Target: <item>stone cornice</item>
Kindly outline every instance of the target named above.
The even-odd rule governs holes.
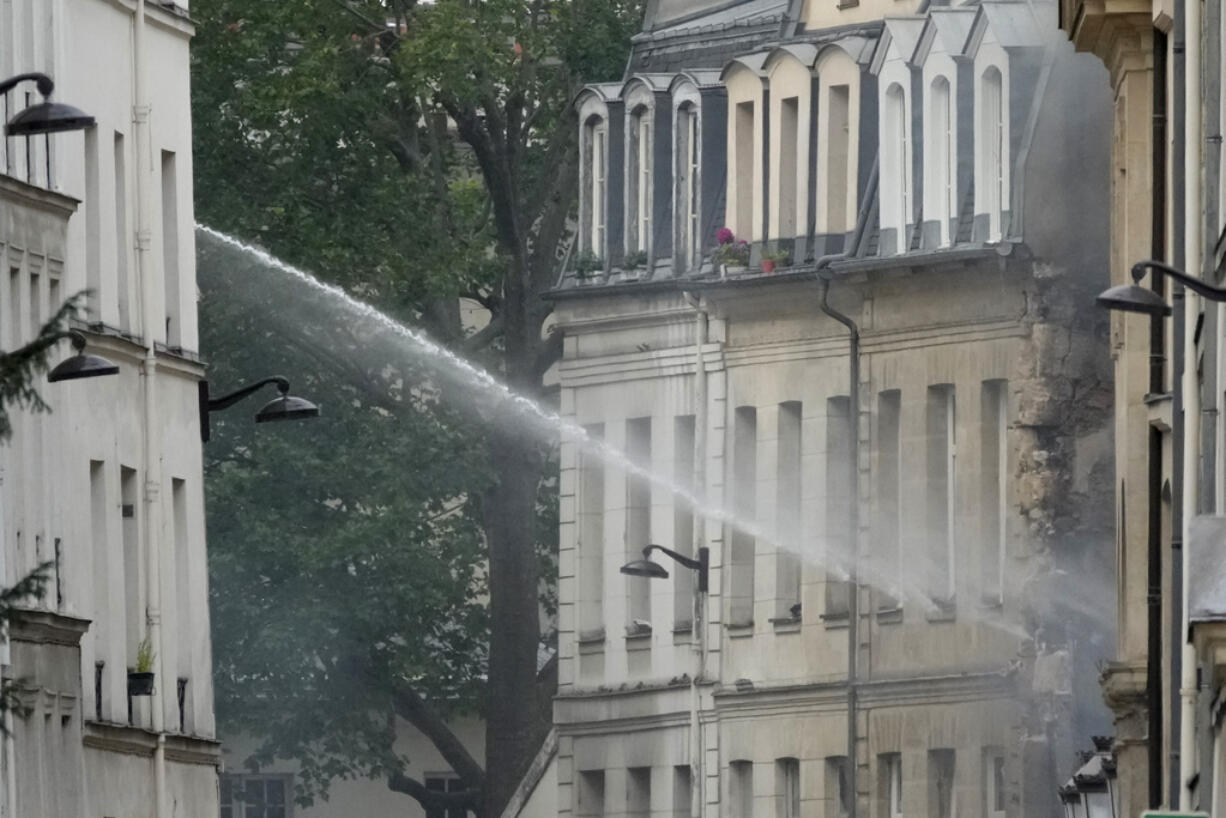
[[[50,610],[30,609],[15,609],[10,624],[11,637],[16,641],[43,644],[52,644],[73,647],[79,646],[81,637],[89,628],[90,620],[61,614]]]
[[[83,745],[88,748],[109,752],[146,757],[153,757],[158,743],[158,734],[142,728],[94,721],[86,721],[83,728]],[[218,767],[221,763],[220,742],[212,739],[172,734],[165,734],[166,758],[174,762]]]
[[[1124,74],[1133,70],[1148,70],[1152,65],[1153,31],[1154,27],[1153,8],[1150,0],[1063,0],[1061,4],[1062,14],[1062,26],[1078,50],[1092,53],[1099,57],[1110,72],[1113,88],[1117,88]]]
[[[40,210],[60,217],[66,221],[77,210],[80,200],[62,193],[32,185],[5,174],[0,174],[0,200],[6,200],[17,206]]]

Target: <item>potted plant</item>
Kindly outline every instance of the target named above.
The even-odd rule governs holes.
[[[786,267],[790,262],[790,257],[788,253],[784,251],[775,251],[777,252],[764,253],[761,258],[761,268],[763,273],[773,273],[777,267]]]
[[[578,255],[575,261],[575,272],[577,277],[584,280],[593,274],[603,269],[603,260],[590,250],[585,250]]]
[[[135,669],[128,670],[128,696],[152,696],[155,676],[153,669],[154,660],[155,656],[150,639],[147,635],[138,645]]]
[[[750,249],[748,243],[743,240],[737,241],[728,228],[722,228],[716,233],[720,244],[713,254],[713,262],[721,268],[721,272],[726,275],[730,272],[737,272],[742,271],[748,266],[750,255]]]
[[[648,253],[644,250],[636,250],[625,255],[624,260],[624,269],[627,271],[635,271],[646,267],[648,259]]]

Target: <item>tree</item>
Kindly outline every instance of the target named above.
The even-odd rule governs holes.
[[[445,0],[422,6],[408,0],[298,0],[261,4],[228,0],[204,0],[193,10],[200,22],[194,51],[197,191],[202,220],[260,242],[272,251],[321,273],[492,367],[518,392],[539,398],[542,376],[560,354],[559,339],[542,331],[551,308],[540,296],[555,283],[559,256],[568,242],[577,179],[576,124],[569,103],[582,82],[620,77],[629,40],[641,17],[638,0],[485,0]],[[549,725],[548,707],[534,707],[539,628],[537,543],[550,536],[538,526],[538,492],[548,473],[549,446],[495,422],[483,430],[483,459],[494,476],[480,496],[479,510],[488,557],[489,623],[486,760],[482,780],[471,779],[489,817],[509,798]],[[469,296],[490,311],[491,322],[478,332],[465,331],[456,297]],[[390,785],[414,795],[413,783],[392,779]]]
[[[68,334],[67,325],[76,312],[80,296],[67,300],[40,329],[36,337],[24,345],[8,352],[0,351],[0,444],[7,443],[13,433],[10,412],[14,408],[37,412],[50,411],[37,389],[38,378],[47,368],[49,355]],[[52,563],[47,561],[9,587],[0,587],[0,634],[7,639],[7,625],[22,606],[40,600],[44,595]],[[23,712],[23,706],[18,696],[19,680],[5,678],[0,681],[0,714],[8,711]],[[0,734],[5,731],[0,723]],[[0,536],[0,549],[4,542]]]

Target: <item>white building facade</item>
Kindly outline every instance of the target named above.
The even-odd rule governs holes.
[[[559,585],[559,690],[555,701],[557,814],[745,818],[1032,817],[1059,813],[1056,789],[1072,760],[1069,730],[1098,708],[1093,660],[1109,655],[1110,594],[1071,601],[1061,579],[1112,561],[1110,380],[1104,319],[1090,305],[1106,279],[1106,186],[1089,171],[1104,168],[1110,124],[1106,74],[1055,36],[1055,6],[995,0],[931,8],[925,3],[661,3],[652,4],[623,81],[589,86],[576,100],[581,154],[579,250],[600,258],[599,270],[565,274],[553,294],[565,351],[559,368],[562,413],[601,440],[746,526],[725,523],[572,439],[562,447]],[[694,619],[695,573],[656,553],[668,580],[620,573],[651,542],[690,556],[710,549],[710,589]],[[747,242],[748,264],[716,256],[721,226]],[[759,258],[789,256],[781,270],[758,273]]]
[[[0,341],[8,350],[26,342],[67,296],[89,289],[87,309],[78,325],[92,351],[119,365],[119,375],[38,386],[52,412],[15,415],[13,439],[0,450],[0,551],[6,585],[43,563],[53,564],[49,594],[14,621],[3,656],[5,677],[18,680],[26,715],[10,715],[0,780],[0,813],[7,818],[218,816],[218,747],[214,736],[198,385],[204,373],[197,355],[188,44],[193,30],[185,5],[126,0],[15,0],[0,7],[0,78],[34,70],[54,77],[56,99],[75,104],[97,119],[87,131],[0,141]],[[127,677],[145,640],[153,647],[153,695],[129,695]],[[6,119],[37,99],[33,84],[23,84],[4,99]]]

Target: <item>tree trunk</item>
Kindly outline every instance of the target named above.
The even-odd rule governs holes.
[[[542,734],[542,718],[534,692],[540,630],[538,565],[536,555],[536,497],[545,462],[539,444],[517,429],[495,426],[490,439],[490,457],[499,481],[485,496],[484,520],[489,552],[489,568],[491,635],[489,657],[486,739],[486,781],[483,818],[496,818],[513,793],[539,745]]]

